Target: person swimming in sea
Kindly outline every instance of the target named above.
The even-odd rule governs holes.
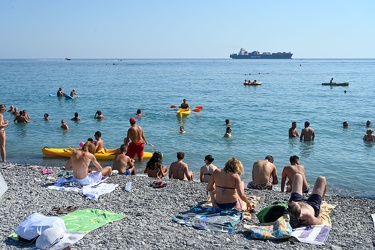
[[[225,132],[224,138],[230,138],[231,136],[232,129],[229,127],[226,128],[226,134]]]

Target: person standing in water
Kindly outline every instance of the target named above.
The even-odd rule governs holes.
[[[299,137],[299,134],[297,130],[297,124],[294,120],[294,122],[292,122],[292,126],[289,130],[289,136],[290,138]]]
[[[6,135],[5,130],[4,128],[9,125],[9,121],[4,121],[3,116],[4,112],[6,112],[6,107],[4,104],[0,104],[0,149],[2,160],[2,162],[6,162],[6,147],[5,149],[6,143]]]
[[[315,134],[314,130],[310,127],[308,126],[310,126],[310,122],[309,121],[305,121],[305,125],[304,123],[305,128],[303,130],[302,128],[300,139],[301,143],[303,141],[314,141],[315,135]]]
[[[148,144],[142,128],[140,126],[136,125],[136,120],[133,116],[129,121],[131,125],[131,126],[128,130],[127,135],[124,140],[124,144],[129,146],[128,147],[127,154],[130,158],[134,158],[136,154],[138,156],[139,160],[143,160],[144,148],[144,144]]]

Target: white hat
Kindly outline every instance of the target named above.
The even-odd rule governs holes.
[[[64,228],[60,227],[54,227],[44,230],[42,233],[37,239],[35,244],[38,249],[44,249],[42,250],[49,249],[50,249],[62,240],[66,235],[66,231]]]

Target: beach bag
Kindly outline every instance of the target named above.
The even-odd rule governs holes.
[[[288,214],[284,214],[284,215],[277,219],[276,221],[268,223],[262,223],[258,225],[246,225],[245,228],[250,231],[252,239],[256,239],[267,240],[272,240],[287,239],[291,237],[292,233],[292,228],[289,223],[290,218]]]
[[[273,203],[262,210],[256,215],[260,223],[267,223],[276,221],[279,218],[285,214],[289,214],[289,223],[293,229],[300,226],[297,219],[295,217],[289,210],[288,208],[288,204],[281,202],[275,202]]]
[[[15,233],[20,237],[26,240],[32,241],[34,240],[41,235],[43,231],[49,228],[60,228],[66,232],[66,228],[63,220],[57,217],[50,216],[46,216],[36,213],[34,213],[29,216],[20,224],[19,224],[15,230]]]

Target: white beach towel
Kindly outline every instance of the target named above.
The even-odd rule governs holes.
[[[119,185],[115,184],[113,184],[101,183],[107,179],[105,179],[100,182],[92,184],[92,185],[83,186],[82,188],[76,187],[68,187],[60,186],[63,182],[61,179],[66,178],[62,177],[56,184],[52,186],[47,186],[48,189],[64,191],[75,192],[85,196],[88,199],[92,200],[97,201],[100,195],[109,193],[113,191]]]
[[[293,237],[295,237],[298,241],[306,243],[314,244],[319,245],[324,245],[324,243],[327,239],[328,238],[331,227],[326,225],[315,225],[311,226],[301,227],[293,229],[292,236]]]

